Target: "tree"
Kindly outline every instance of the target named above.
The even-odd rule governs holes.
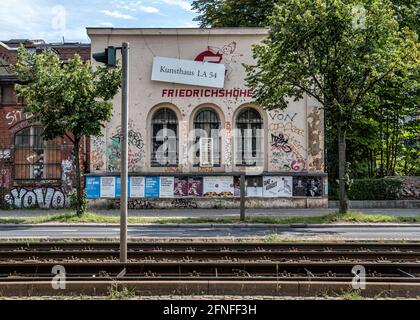
[[[346,155],[347,133],[355,116],[369,110],[369,104],[365,104],[379,85],[403,70],[418,68],[419,58],[417,47],[417,35],[407,29],[400,30],[392,4],[389,0],[333,0],[329,1],[315,0],[282,0],[275,6],[273,15],[270,19],[270,32],[260,45],[255,45],[253,49],[254,57],[257,61],[257,65],[246,66],[248,74],[247,81],[258,103],[268,109],[285,108],[288,98],[301,99],[305,94],[314,98],[322,104],[330,120],[335,124],[338,138],[339,170],[339,188],[340,212],[347,212],[348,208],[347,186],[348,182]]]
[[[200,21],[200,27],[264,27],[268,25],[268,17],[272,14],[274,5],[278,1],[274,0],[195,0],[192,4],[192,9],[198,12],[199,16],[194,19],[194,21]]]
[[[121,68],[110,68],[100,67],[94,70],[90,62],[85,62],[77,55],[65,62],[61,62],[59,56],[51,50],[47,50],[40,54],[33,53],[21,47],[18,52],[18,61],[15,68],[20,84],[16,85],[17,93],[25,99],[26,104],[24,111],[33,114],[31,121],[42,125],[44,129],[43,134],[44,139],[49,140],[59,137],[67,136],[73,144],[73,153],[75,158],[77,199],[75,203],[77,214],[82,215],[85,210],[85,197],[82,187],[82,175],[80,165],[80,141],[85,136],[100,136],[105,122],[110,120],[112,116],[112,99],[118,91],[121,83]]]

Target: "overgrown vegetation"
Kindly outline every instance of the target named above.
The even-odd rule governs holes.
[[[329,182],[332,187],[332,195],[338,198],[338,189],[333,187],[339,179],[338,147],[339,135],[339,125],[345,120],[348,125],[344,128],[347,134],[345,138],[347,159],[340,170],[348,172],[344,177],[347,183],[356,178],[380,178],[397,175],[420,175],[420,147],[418,133],[420,129],[418,83],[418,38],[420,27],[418,20],[420,7],[417,0],[344,1],[266,0],[195,0],[192,7],[197,13],[196,21],[203,27],[271,27],[270,37],[282,52],[277,50],[275,45],[271,46],[264,62],[271,61],[272,65],[268,66],[266,73],[272,72],[267,83],[261,90],[267,94],[269,103],[271,98],[277,108],[276,95],[284,96],[284,86],[278,86],[279,78],[283,78],[301,86],[305,83],[301,79],[314,82],[310,89],[316,88],[319,82],[327,103],[340,102],[327,111],[327,120],[326,133]],[[365,87],[369,93],[357,107],[348,113],[348,103],[359,96],[355,86],[348,84],[362,85],[363,80],[371,80],[380,75],[379,64],[372,64],[375,75],[369,75],[367,62],[373,57],[377,58],[384,57],[381,47],[388,41],[398,41],[398,34],[412,36],[417,48],[412,48],[417,57],[405,65],[400,64],[371,87]],[[368,23],[368,28],[355,30],[351,30],[345,20],[352,19],[358,10],[350,10],[345,14],[339,13],[343,6],[353,9],[362,6],[366,9],[366,16],[352,21],[358,23]],[[391,30],[396,31],[378,45],[374,42]],[[334,85],[339,98],[338,101],[333,97],[334,93],[322,89],[329,89],[329,84]],[[359,49],[361,61],[352,66],[352,59],[357,59]],[[366,42],[358,47],[357,42],[360,35]],[[376,26],[386,27],[375,33],[371,27]],[[318,49],[313,50],[318,38],[320,40]],[[315,66],[321,66],[313,78]],[[259,58],[263,57],[262,50],[255,55]],[[300,74],[296,71],[301,71],[302,77],[292,77]],[[280,67],[290,73],[278,71]],[[323,61],[331,62],[328,67]],[[396,47],[385,52],[391,53]],[[330,5],[328,12],[323,10]],[[327,22],[332,22],[330,29]],[[362,70],[360,76],[355,75]],[[288,19],[287,24],[282,21]],[[290,35],[283,34],[290,31]],[[271,86],[273,92],[268,91]]]
[[[302,216],[294,217],[281,216],[253,217],[247,217],[244,223],[257,224],[293,224],[297,225],[302,224],[317,224],[340,223],[415,223],[420,222],[420,216],[397,216],[378,214],[370,214],[350,212],[345,214],[333,213],[320,216],[314,216],[306,217]],[[101,215],[90,212],[85,213],[82,217],[72,212],[62,214],[31,217],[10,217],[0,218],[0,224],[29,224],[52,223],[100,223],[119,224],[119,216]],[[241,224],[240,219],[235,217],[225,217],[221,218],[215,217],[193,217],[189,218],[183,217],[129,217],[128,220],[130,224],[147,224],[151,223],[160,224],[190,224],[194,223],[227,224]]]

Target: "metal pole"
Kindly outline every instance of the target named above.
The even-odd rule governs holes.
[[[120,211],[121,209],[120,218],[120,263],[127,263],[127,224],[128,216],[127,212],[128,192],[128,132],[129,94],[129,43],[122,43],[122,71],[123,75],[122,84],[122,99],[121,140],[121,192]]]
[[[242,174],[240,177],[240,219],[241,221],[245,221],[245,175]]]

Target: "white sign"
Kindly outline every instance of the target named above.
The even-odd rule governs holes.
[[[267,176],[263,178],[263,193],[264,197],[292,197],[292,177],[274,176]]]
[[[177,59],[160,57],[155,57],[154,59],[152,73],[152,80],[165,82],[185,84],[200,86],[220,88],[224,88],[225,72],[226,69],[224,64],[220,64]]]
[[[234,197],[234,182],[232,176],[210,176],[208,177],[204,177],[203,188],[203,193],[205,197]]]
[[[100,196],[102,198],[115,198],[116,188],[116,177],[101,177]]]
[[[144,198],[145,194],[144,189],[145,191],[145,181],[144,177],[130,177],[130,198]]]
[[[173,198],[174,196],[174,177],[160,177],[160,197],[163,198]]]

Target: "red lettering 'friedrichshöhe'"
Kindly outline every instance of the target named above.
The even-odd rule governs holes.
[[[230,97],[236,98],[243,97],[247,97],[252,98],[253,96],[251,89],[245,89],[235,88],[233,89],[162,89],[162,97],[176,98],[205,97],[219,98]]]

